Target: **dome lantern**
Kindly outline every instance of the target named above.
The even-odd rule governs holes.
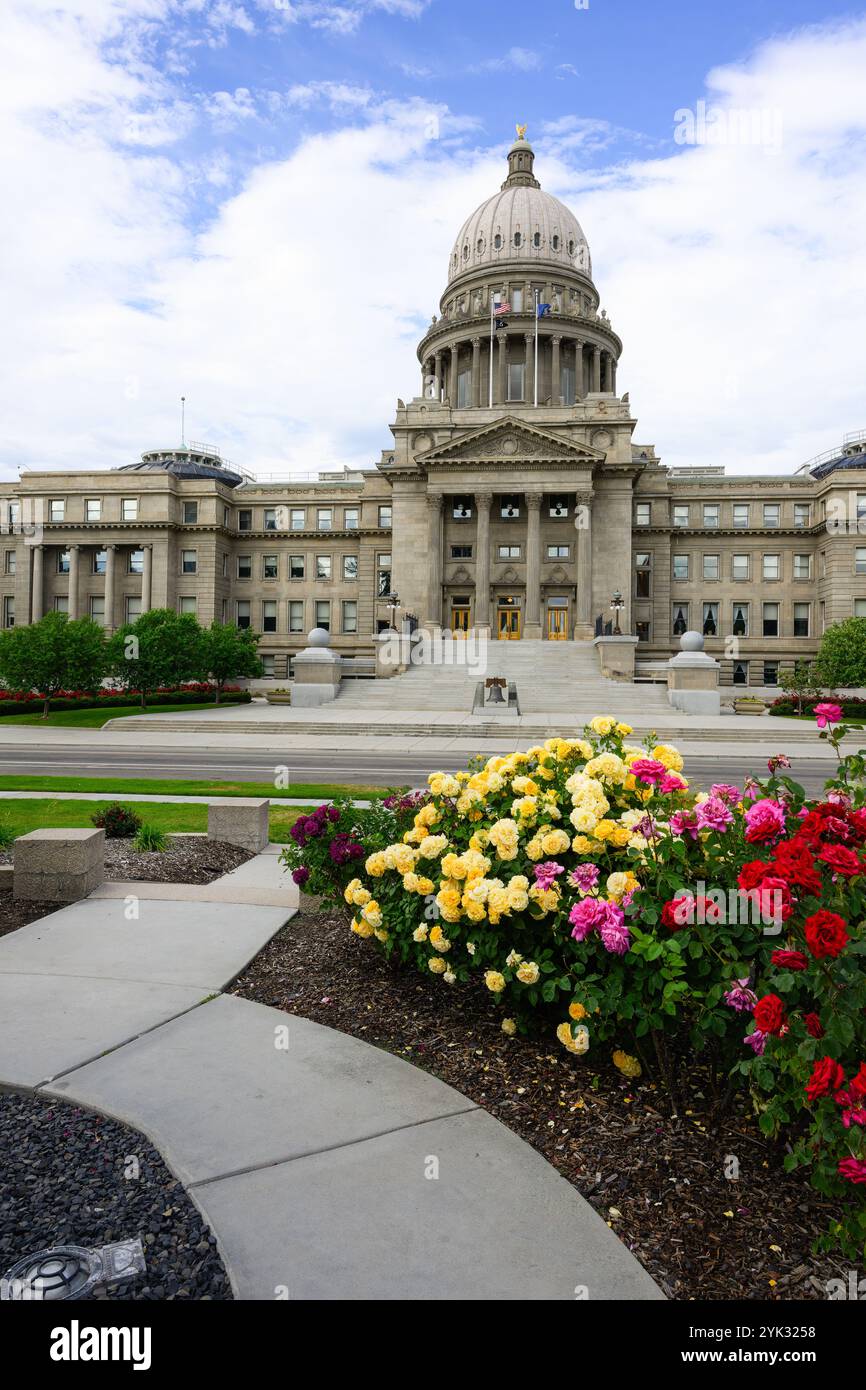
[[[505,181],[501,186],[502,190],[518,186],[528,186],[539,189],[540,184],[533,174],[534,151],[525,137],[526,125],[517,125],[517,139],[509,151],[508,156],[509,173]]]

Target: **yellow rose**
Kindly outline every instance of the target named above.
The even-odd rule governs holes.
[[[380,942],[384,943],[388,941],[389,937],[389,933],[383,929],[377,929],[373,931],[375,936]]]
[[[570,842],[570,836],[563,830],[559,829],[555,829],[544,835],[541,842],[543,851],[546,855],[552,855],[565,852],[569,848]]]
[[[517,969],[516,973],[517,977],[522,983],[530,985],[537,983],[540,974],[538,965],[534,962],[530,961],[528,962],[523,962]]]
[[[621,737],[626,737],[633,732],[632,726],[621,722],[616,725],[616,733]]]
[[[499,972],[492,970],[488,970],[485,974],[485,983],[487,988],[494,993],[500,993],[505,989],[506,983],[504,976]]]
[[[606,716],[597,716],[590,721],[590,727],[594,733],[600,736],[606,736],[611,732],[615,725],[615,721],[612,717]]]
[[[443,958],[434,956],[428,960],[428,967],[432,973],[439,974],[444,974],[447,968],[447,963]]]
[[[367,922],[375,929],[381,927],[382,923],[382,915],[380,907],[378,903],[375,899],[371,899],[368,903],[363,906],[360,913],[360,917]]]
[[[420,857],[427,859],[433,859],[438,857],[447,846],[448,842],[446,836],[440,835],[438,836],[426,836],[420,843],[418,852]]]
[[[516,1021],[512,1018],[503,1018],[501,1025],[501,1030],[508,1036],[514,1036],[517,1031],[517,1026]]]
[[[361,938],[369,938],[373,933],[373,927],[365,921],[353,919],[351,926],[351,930]]]
[[[668,745],[660,744],[652,749],[652,757],[662,763],[669,771],[680,772],[684,765],[684,760],[677,749]]]
[[[445,953],[451,948],[451,941],[445,937],[441,927],[437,924],[430,930],[429,937],[430,942],[436,950]]]
[[[376,852],[368,857],[365,863],[365,869],[372,877],[380,877],[385,872],[386,864],[383,852]]]
[[[428,929],[426,925],[421,925],[414,930],[413,935],[413,941],[420,943],[426,941],[428,936]]]
[[[579,1021],[586,1017],[588,1012],[582,1003],[578,1001],[573,1001],[569,1006],[569,1014],[572,1020]]]
[[[621,1073],[631,1079],[636,1079],[641,1075],[642,1069],[640,1062],[637,1058],[629,1055],[622,1050],[614,1051],[612,1060]]]

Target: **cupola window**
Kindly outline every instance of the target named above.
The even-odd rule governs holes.
[[[494,247],[497,251],[501,249],[502,245],[502,239],[501,234],[497,233],[494,238]]]
[[[575,244],[573,240],[570,240],[568,244],[568,250],[569,256],[574,256]]]
[[[463,257],[464,261],[467,261],[469,256],[469,247],[468,243],[464,245],[463,252]]]
[[[483,238],[479,237],[476,246],[477,254],[481,255],[483,251]]]
[[[560,239],[558,235],[554,234],[552,241],[552,248],[555,252],[559,250],[560,243]]]
[[[533,239],[533,244],[536,249],[540,248],[541,244],[541,235],[539,231],[535,231]]]
[[[522,235],[520,231],[516,231],[514,234],[514,244],[516,248],[520,247],[522,243]]]

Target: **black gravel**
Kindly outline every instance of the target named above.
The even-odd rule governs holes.
[[[145,1250],[147,1273],[126,1286],[102,1292],[94,1297],[126,1301],[231,1300],[232,1293],[214,1238],[181,1185],[169,1171],[155,1148],[139,1133],[115,1121],[58,1101],[0,1092],[0,1275],[24,1255],[58,1244],[74,1244],[88,1248],[140,1236]],[[138,1177],[126,1177],[131,1158],[138,1161]]]

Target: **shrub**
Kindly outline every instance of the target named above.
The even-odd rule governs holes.
[[[15,833],[7,821],[0,819],[0,851],[8,850],[14,843],[17,837]]]
[[[866,685],[866,617],[852,617],[842,622],[832,625],[824,632],[815,665],[822,681],[825,685],[837,687],[842,686],[854,687]]]
[[[92,818],[92,825],[104,829],[106,838],[128,838],[134,836],[142,824],[140,817],[129,807],[121,803],[114,803],[105,809],[96,813]]]
[[[133,842],[134,851],[144,853],[155,852],[160,853],[165,851],[168,847],[168,839],[165,833],[159,828],[145,824],[141,824]]]

